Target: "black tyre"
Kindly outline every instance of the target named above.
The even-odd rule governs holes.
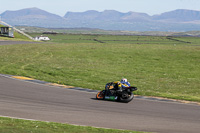
[[[134,94],[133,93],[129,93],[125,91],[123,91],[121,97],[119,97],[119,101],[122,102],[127,103],[131,101],[134,97]]]

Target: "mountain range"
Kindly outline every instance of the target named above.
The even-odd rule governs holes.
[[[108,30],[112,30],[143,31],[195,31],[200,30],[200,11],[182,9],[178,9],[173,11],[166,12],[158,15],[151,16],[145,13],[133,12],[132,11],[125,13],[113,10],[106,10],[101,12],[93,10],[89,10],[84,12],[67,12],[63,17],[37,8],[26,8],[28,9],[23,9],[15,11],[6,11],[0,14],[2,20],[14,26],[20,25],[23,26],[33,26],[49,28],[92,28]]]

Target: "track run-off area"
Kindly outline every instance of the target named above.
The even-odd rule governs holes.
[[[200,106],[197,104],[189,103],[182,103],[177,101],[163,99],[159,100],[155,98],[145,98],[137,95],[130,103],[122,103],[95,99],[96,91],[69,86],[55,85],[45,82],[27,78],[25,77],[19,77],[0,74],[0,116],[4,116],[27,119],[31,119],[43,121],[48,121],[72,124],[107,128],[122,129],[151,132],[168,133],[199,133],[200,129]]]

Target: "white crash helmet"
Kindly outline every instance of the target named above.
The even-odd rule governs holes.
[[[128,82],[126,78],[122,78],[121,81],[122,82]]]

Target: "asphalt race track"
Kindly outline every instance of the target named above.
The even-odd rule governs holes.
[[[188,104],[177,102],[164,101],[154,100],[148,100],[141,98],[136,98],[128,104],[108,101],[98,100],[95,99],[95,92],[83,91],[53,86],[20,80],[5,76],[0,75],[0,116],[5,116],[45,121],[49,121],[66,123],[99,127],[121,129],[125,129],[139,131],[155,132],[164,133],[200,133],[200,106],[195,104]]]

